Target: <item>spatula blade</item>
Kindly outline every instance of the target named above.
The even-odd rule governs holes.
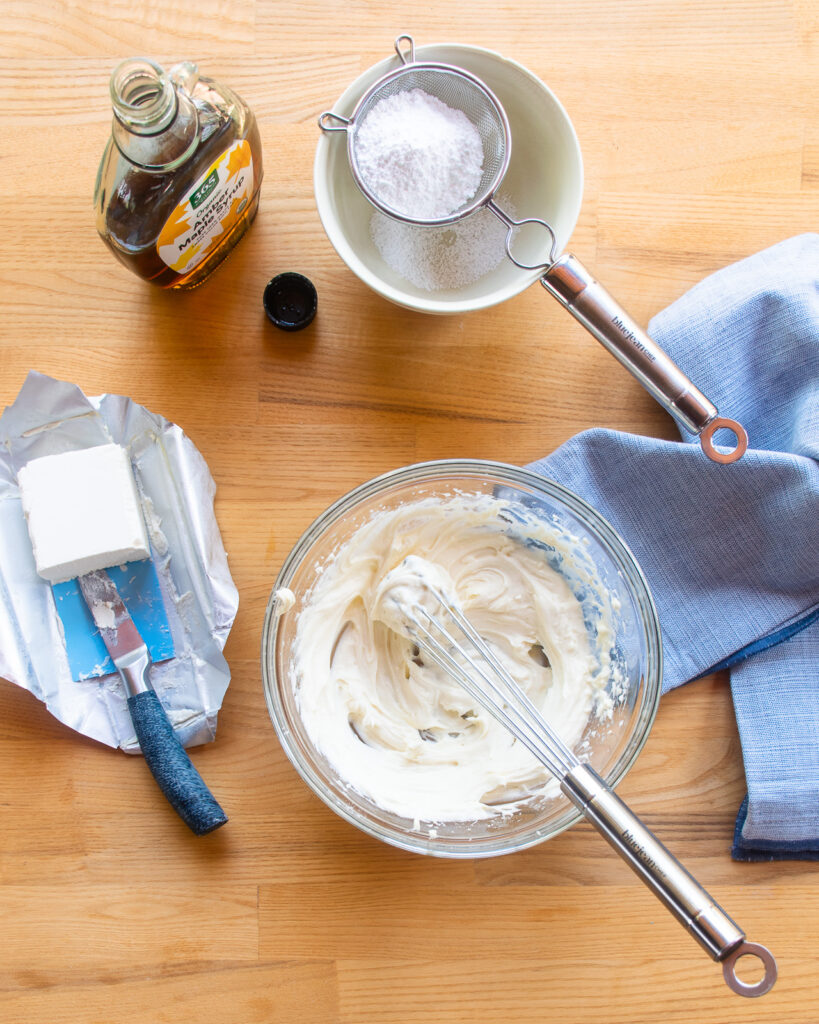
[[[118,660],[146,646],[121,598],[113,581],[105,570],[97,570],[77,578],[78,584],[105,646],[116,666],[119,667]]]

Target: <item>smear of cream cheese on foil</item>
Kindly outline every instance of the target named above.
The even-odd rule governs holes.
[[[574,539],[540,521],[510,526],[506,502],[483,495],[460,495],[447,499],[426,499],[379,512],[342,544],[322,569],[298,616],[291,670],[300,713],[308,734],[344,782],[385,809],[418,822],[473,821],[517,810],[521,801],[558,785],[534,756],[442,670],[430,663],[402,627],[401,603],[423,599],[418,572],[451,595],[542,714],[570,747],[576,746],[605,687],[610,626],[603,620],[596,624],[597,639],[591,641],[580,602],[561,573],[550,567],[541,544],[564,546],[568,556]],[[290,610],[290,594],[281,593],[282,612]]]

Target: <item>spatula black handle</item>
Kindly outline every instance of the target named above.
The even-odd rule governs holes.
[[[224,825],[229,819],[206,785],[177,737],[154,690],[147,690],[128,697],[128,707],[144,757],[159,786],[173,808],[196,835],[204,835]]]

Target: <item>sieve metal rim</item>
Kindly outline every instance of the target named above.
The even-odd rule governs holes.
[[[477,76],[462,68],[441,62],[406,60],[399,54],[403,64],[378,78],[359,99],[351,115],[347,117],[328,111],[319,116],[319,127],[325,132],[342,131],[346,133],[348,165],[356,185],[370,203],[389,217],[411,225],[435,227],[454,223],[470,215],[490,201],[495,194],[508,169],[511,156],[512,139],[510,125],[504,107],[491,89]],[[411,72],[426,71],[443,72],[468,81],[474,88],[485,96],[497,115],[503,135],[503,158],[493,178],[471,201],[447,216],[433,219],[424,219],[408,216],[382,202],[369,190],[360,173],[355,153],[355,135],[361,111],[368,106],[375,94],[393,81]],[[326,123],[328,118],[338,121],[338,126]]]

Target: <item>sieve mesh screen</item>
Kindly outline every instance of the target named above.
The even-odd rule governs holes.
[[[451,213],[447,220],[451,221],[467,215],[490,198],[498,186],[507,166],[507,129],[505,119],[497,103],[485,88],[457,69],[438,66],[409,65],[378,85],[363,98],[355,118],[356,127],[361,126],[376,104],[391,96],[416,89],[436,98],[451,108],[462,111],[478,131],[483,149],[483,170],[479,186],[472,197]],[[362,179],[357,156],[356,143],[357,133],[354,128],[349,137],[349,159],[359,186],[371,202],[388,214],[394,213],[384,199],[373,192]],[[417,219],[416,223],[436,223],[437,221]]]

